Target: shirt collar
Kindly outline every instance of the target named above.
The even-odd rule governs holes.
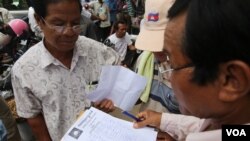
[[[41,63],[42,68],[46,68],[48,66],[52,64],[59,64],[58,60],[53,56],[51,54],[45,47],[44,42],[44,37],[43,40],[37,45],[40,46],[41,52],[42,56]],[[76,42],[73,55],[72,61],[78,61],[78,58],[81,56],[87,56],[87,54],[88,53],[84,52],[84,48],[81,47],[81,45],[84,41],[83,42],[79,40],[79,37],[78,40]]]

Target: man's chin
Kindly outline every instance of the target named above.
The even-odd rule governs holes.
[[[60,42],[59,45],[64,47],[68,47],[71,48],[75,46],[75,42]]]

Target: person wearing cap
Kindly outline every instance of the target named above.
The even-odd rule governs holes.
[[[0,8],[0,49],[0,62],[2,65],[5,64],[12,64],[15,59],[14,55],[15,51],[15,49],[14,48],[16,47],[18,40],[19,42],[18,37],[27,33],[28,29],[28,25],[23,20],[19,19],[11,19],[13,18],[10,13],[6,9],[2,8]]]
[[[249,108],[250,104],[250,36],[249,32],[250,28],[250,1],[246,0],[237,1],[233,0],[176,0],[174,4],[168,13],[169,21],[165,29],[164,42],[164,51],[169,58],[171,66],[166,72],[169,76],[174,92],[179,104],[180,110],[183,115],[179,115],[166,113],[160,113],[151,111],[141,112],[137,116],[144,119],[142,122],[136,122],[133,126],[137,128],[147,125],[154,126],[170,134],[175,140],[196,141],[218,141],[231,139],[244,141],[249,140],[250,112]],[[227,135],[233,130],[241,132],[241,135]],[[223,128],[223,125],[232,125],[229,127]],[[237,128],[241,125],[242,128]]]
[[[14,55],[16,50],[14,49],[19,41],[20,41],[19,38],[21,37],[25,37],[26,34],[27,36],[28,27],[27,23],[20,19],[13,19],[7,23],[2,25],[2,29],[0,29],[0,51],[1,49],[0,58],[0,62],[3,64],[12,64],[15,59],[16,59]]]
[[[98,102],[91,102],[87,97],[88,88],[96,88],[103,65],[115,65],[120,63],[119,55],[112,49],[97,41],[79,35],[81,31],[80,21],[82,8],[79,0],[59,0],[55,1],[41,0],[33,0],[32,5],[35,11],[35,18],[37,22],[44,34],[43,40],[31,47],[16,61],[12,69],[11,80],[13,88],[18,116],[26,118],[37,140],[42,141],[59,141],[71,126],[77,119],[80,113],[87,108],[94,106],[106,112],[110,112],[114,110],[114,105],[112,101],[108,99],[104,99]]]
[[[145,4],[145,11],[144,18],[142,21],[140,31],[135,43],[135,47],[140,50],[145,50],[139,57],[137,61],[135,70],[137,73],[147,77],[148,78],[148,82],[146,87],[140,98],[141,104],[140,111],[147,109],[151,109],[160,112],[166,112],[179,113],[178,104],[174,96],[168,77],[163,74],[164,69],[168,68],[168,61],[163,52],[163,46],[164,30],[167,24],[167,20],[166,18],[168,10],[173,3],[173,0],[147,0]]]

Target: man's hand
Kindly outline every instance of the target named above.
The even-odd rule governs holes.
[[[141,112],[136,116],[141,120],[143,120],[139,122],[135,122],[133,126],[135,127],[133,128],[140,128],[148,125],[151,126],[155,127],[156,128],[160,128],[160,125],[162,113],[159,113],[151,110],[148,110]]]
[[[115,107],[112,101],[108,99],[105,99],[99,102],[94,102],[94,107],[95,107],[103,111],[109,113],[107,112],[111,112],[114,111]]]

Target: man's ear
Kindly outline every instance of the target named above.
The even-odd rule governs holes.
[[[241,61],[232,61],[225,63],[220,66],[219,79],[221,80],[219,80],[221,84],[221,89],[219,93],[219,99],[226,102],[231,102],[243,97],[244,96],[246,96],[250,91],[250,70],[249,66],[245,63]]]

